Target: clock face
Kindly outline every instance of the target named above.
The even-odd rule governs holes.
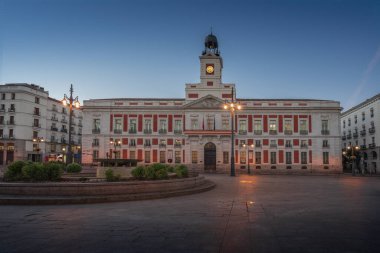
[[[214,67],[210,65],[206,67],[206,71],[208,74],[212,74],[214,71]]]

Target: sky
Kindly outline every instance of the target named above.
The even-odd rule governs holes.
[[[196,83],[200,80],[199,57],[204,47],[204,39],[210,32],[211,27],[218,40],[224,64],[222,80],[227,83],[236,83],[238,98],[301,98],[324,99],[340,101],[343,108],[347,109],[380,92],[380,1],[356,0],[277,0],[262,1],[142,0],[137,1],[106,0],[0,0],[0,84],[11,83],[34,83],[47,89],[51,97],[59,99],[69,92],[70,83],[74,85],[74,94],[81,100],[101,98],[185,98],[185,83]]]

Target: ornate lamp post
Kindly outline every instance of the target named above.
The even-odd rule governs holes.
[[[115,155],[114,154],[114,159],[116,159],[116,152],[117,146],[118,148],[121,144],[121,141],[119,140],[114,140],[116,141],[111,140],[110,143],[110,144],[114,146],[114,151],[113,151]]]
[[[248,174],[251,174],[250,166],[249,157],[249,150],[250,152],[249,148],[251,147],[252,149],[254,148],[254,144],[249,145],[243,144],[243,147],[246,147],[247,156],[248,168]]]
[[[72,126],[72,119],[73,111],[73,107],[74,105],[77,109],[78,108],[80,107],[80,103],[78,99],[78,96],[74,98],[73,97],[73,86],[71,83],[70,90],[70,96],[66,96],[68,95],[64,94],[64,99],[63,97],[62,102],[63,106],[69,106],[69,141],[67,151],[67,155],[66,164],[72,163],[72,145],[71,147],[72,141],[71,142],[72,137],[71,134],[72,134],[71,130]]]
[[[355,176],[355,168],[354,164],[357,156],[357,153],[359,150],[360,149],[359,146],[351,146],[351,145],[347,147],[347,152],[345,151],[344,150],[343,155],[347,155],[348,156],[350,161],[351,161],[352,169],[352,176]]]
[[[241,110],[241,105],[234,100],[234,90],[232,87],[231,96],[231,101],[228,102],[227,100],[225,104],[224,105],[224,109],[230,111],[231,119],[231,169],[230,176],[235,176],[235,165],[234,146],[235,146],[234,141],[234,125],[235,111],[237,110]]]
[[[37,143],[37,149],[38,153],[40,152],[39,142],[40,143],[45,141],[43,137],[35,137],[37,138],[33,138],[32,141],[35,143]],[[38,154],[38,156],[39,158],[40,154]],[[40,162],[42,161],[37,161]]]

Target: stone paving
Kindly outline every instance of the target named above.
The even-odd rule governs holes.
[[[42,206],[0,206],[0,253],[17,252],[164,252],[329,252],[380,252],[380,177],[327,176],[267,175],[253,176],[243,175],[233,178],[226,175],[205,175],[218,185],[215,189],[205,193],[173,198],[142,201],[84,205]]]

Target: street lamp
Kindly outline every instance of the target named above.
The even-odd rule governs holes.
[[[241,105],[234,100],[234,88],[232,88],[231,93],[231,101],[226,101],[224,105],[224,109],[230,111],[231,119],[231,169],[230,176],[235,176],[235,167],[234,144],[234,123],[235,111],[237,110],[241,110]]]
[[[248,174],[251,174],[250,166],[249,157],[249,147],[253,148],[252,149],[254,148],[254,144],[249,145],[243,144],[243,147],[246,147],[247,156],[248,166]]]
[[[37,138],[33,138],[32,141],[36,143],[37,143],[37,149],[38,153],[40,151],[39,144],[40,143],[45,141],[43,137],[35,137]],[[38,162],[42,161],[41,160],[40,158]],[[40,153],[38,156],[39,158]]]
[[[70,96],[66,96],[68,95],[64,94],[64,99],[63,97],[62,102],[63,106],[69,106],[69,141],[68,145],[67,154],[66,164],[71,163],[72,161],[72,157],[71,136],[72,121],[73,107],[74,105],[77,109],[78,108],[80,107],[80,103],[78,99],[78,96],[74,98],[73,97],[73,86],[71,83],[70,90]]]
[[[360,149],[359,146],[355,146],[349,145],[351,146],[347,146],[346,150],[348,151],[343,151],[343,155],[347,156],[351,162],[352,170],[352,176],[355,176],[355,172],[354,163],[356,159],[357,153],[359,150]]]
[[[117,147],[121,145],[121,141],[119,140],[114,140],[116,141],[111,140],[110,143],[110,144],[114,146],[114,151],[113,151],[115,155],[114,154],[114,159],[116,159],[116,151]]]

